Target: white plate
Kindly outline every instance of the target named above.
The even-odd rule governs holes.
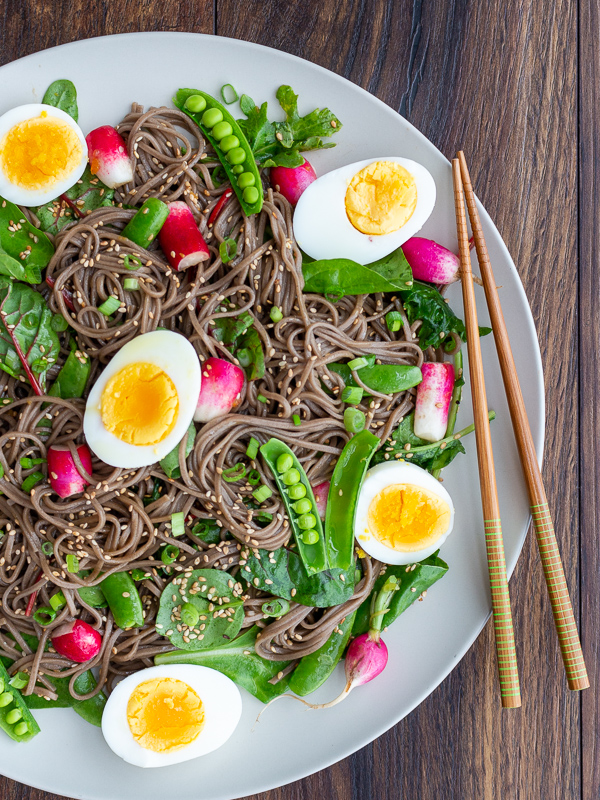
[[[120,761],[106,746],[99,730],[88,725],[69,709],[35,712],[43,731],[30,744],[18,745],[1,736],[0,765],[3,775],[48,791],[84,800],[128,800],[138,796],[150,800],[227,800],[271,789],[318,771],[366,745],[413,710],[451,672],[478,635],[491,611],[480,503],[474,437],[466,440],[467,456],[459,456],[446,472],[445,483],[457,506],[454,530],[441,552],[451,567],[446,577],[428,593],[426,601],[410,608],[385,635],[391,653],[387,670],[373,682],[355,691],[344,703],[327,711],[311,712],[292,700],[282,700],[267,711],[253,732],[253,722],[262,705],[244,691],[244,711],[239,727],[228,745],[207,757],[157,771],[142,770]],[[276,88],[284,82],[299,94],[301,114],[328,105],[344,123],[335,148],[310,156],[318,173],[363,159],[392,154],[413,159],[427,166],[437,183],[438,203],[422,234],[454,248],[456,239],[450,168],[448,162],[426,138],[388,106],[341,77],[291,55],[240,41],[193,34],[167,33],[135,33],[76,42],[32,55],[0,68],[0,114],[19,103],[40,102],[49,83],[68,76],[76,82],[83,132],[101,124],[118,122],[133,100],[148,105],[166,104],[179,86],[200,88],[218,96],[221,85],[229,82],[258,101],[269,100],[271,116],[277,114]],[[480,208],[482,222],[497,280],[538,454],[542,451],[544,419],[544,386],[538,342],[526,296],[508,251],[488,215]],[[493,342],[491,336],[482,339],[489,403],[499,414],[492,427],[508,569],[512,573],[528,527],[528,506]],[[343,672],[339,671],[314,697],[318,702],[335,696],[342,685]],[[459,417],[460,428],[471,422],[470,398],[466,387]],[[482,292],[478,292],[480,323],[488,324]],[[461,313],[460,290],[453,286],[450,302]]]

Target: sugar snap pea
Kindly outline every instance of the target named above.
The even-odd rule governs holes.
[[[191,118],[200,128],[213,147],[223,166],[246,215],[256,214],[263,208],[263,191],[261,179],[252,149],[238,123],[223,104],[207,93],[198,90],[181,88],[173,99],[174,104]]]
[[[259,449],[273,475],[285,505],[303,564],[308,574],[322,572],[328,568],[328,563],[324,535],[316,503],[311,486],[301,464],[290,448],[280,440],[273,438]],[[309,501],[310,507],[304,503],[301,507],[301,514],[296,507],[297,502],[304,498]]]
[[[356,612],[354,611],[346,616],[332,633],[327,641],[316,651],[301,658],[290,678],[289,687],[295,694],[302,696],[308,695],[316,690],[329,678],[342,656],[351,635]]]
[[[4,666],[0,661],[0,726],[12,740],[19,742],[26,742],[33,738],[40,730],[39,726],[28,708],[20,691],[10,684],[10,677]]]
[[[108,576],[101,581],[100,586],[118,627],[125,629],[142,627],[144,623],[143,611],[140,597],[132,577],[128,572],[117,572]]]
[[[156,237],[160,231],[168,215],[169,211],[168,206],[162,201],[157,198],[151,197],[145,201],[137,212],[128,223],[122,231],[122,236],[128,239],[143,248],[147,248]]]

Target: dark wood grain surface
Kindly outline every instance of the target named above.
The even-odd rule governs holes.
[[[510,584],[524,703],[520,711],[498,711],[492,629],[489,624],[459,666],[419,708],[376,742],[327,770],[292,785],[257,796],[253,800],[343,800],[598,800],[600,794],[599,721],[600,617],[600,500],[596,454],[600,434],[598,358],[600,339],[598,193],[600,189],[600,151],[595,142],[600,95],[600,0],[508,0],[269,0],[120,0],[5,0],[0,6],[0,65],[49,46],[92,36],[140,30],[185,30],[230,36],[279,48],[318,63],[359,84],[405,115],[449,158],[460,146],[468,154],[474,185],[512,252],[532,307],[540,341],[546,377],[547,429],[544,475],[572,597],[579,617],[592,688],[581,694],[568,693],[533,537],[529,537]],[[56,800],[60,798],[0,778],[1,800]]]

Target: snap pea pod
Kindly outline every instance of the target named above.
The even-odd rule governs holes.
[[[12,740],[19,742],[26,742],[33,738],[40,730],[39,726],[28,708],[20,691],[10,684],[10,677],[4,665],[0,662],[0,726]]]
[[[420,368],[414,366],[382,364],[381,365],[367,366],[361,369],[357,373],[364,384],[375,391],[387,394],[392,394],[403,391],[418,385],[422,380],[422,374]],[[339,375],[347,387],[358,387],[353,377],[351,369],[348,365],[335,362],[327,365],[329,370]]]
[[[213,147],[247,216],[260,212],[263,204],[263,189],[260,175],[252,149],[245,135],[237,122],[224,105],[208,94],[198,90],[181,88],[173,99],[174,104],[191,118],[200,128]]]
[[[54,247],[48,237],[41,231],[27,221],[22,211],[14,204],[0,196],[0,252],[4,252],[26,266],[46,267],[54,253]],[[24,259],[20,259],[22,253],[27,253]]]
[[[327,546],[327,555],[330,566],[348,570],[353,561],[354,539],[354,518],[358,497],[370,459],[380,443],[379,438],[366,429],[351,438],[345,446],[337,462],[331,479],[326,510],[325,531]]]
[[[63,399],[82,397],[85,390],[90,373],[91,367],[91,362],[87,354],[79,350],[75,347],[69,354],[55,381],[47,394],[55,397],[59,397]]]
[[[117,572],[108,576],[101,581],[100,586],[117,626],[123,629],[136,628],[142,627],[144,623],[143,611],[140,597],[132,577],[128,572]]]
[[[168,206],[162,201],[157,198],[149,197],[142,205],[139,210],[124,228],[121,235],[143,248],[147,248],[150,243],[154,240],[160,231],[168,215],[169,211]]]
[[[339,662],[351,636],[356,610],[343,620],[322,647],[310,654],[301,658],[289,680],[289,688],[297,695],[304,696],[313,692],[321,686],[330,676]]]
[[[259,449],[274,477],[285,505],[298,548],[298,552],[308,575],[324,571],[329,568],[324,535],[316,503],[310,483],[302,466],[292,450],[280,440],[273,438]]]

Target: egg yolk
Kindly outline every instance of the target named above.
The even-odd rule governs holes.
[[[24,120],[10,129],[0,144],[0,163],[6,178],[14,185],[29,190],[41,190],[66,178],[79,163],[82,156],[82,145],[75,131],[65,122],[55,117],[49,117],[45,111],[38,117]]]
[[[194,690],[185,682],[170,678],[157,678],[139,684],[131,695],[127,705],[127,719],[132,735],[141,747],[156,752],[169,752],[187,746],[196,739],[204,727],[205,717],[202,700]]]
[[[401,165],[395,162],[379,161],[367,166],[354,175],[346,191],[345,200],[346,213],[352,225],[362,233],[373,235],[382,235],[395,232],[406,224],[414,212],[417,204],[417,188],[413,176]]]
[[[435,543],[445,532],[450,524],[451,512],[447,503],[433,492],[418,486],[406,484],[394,484],[385,488],[374,497],[368,509],[368,525],[371,533],[387,547],[397,551],[410,552],[420,550]]]
[[[177,391],[171,378],[155,364],[142,362],[129,364],[113,376],[108,382],[102,394],[101,403],[102,421],[106,429],[126,443],[139,446],[145,446],[160,443],[172,430],[178,417],[179,403]]]

